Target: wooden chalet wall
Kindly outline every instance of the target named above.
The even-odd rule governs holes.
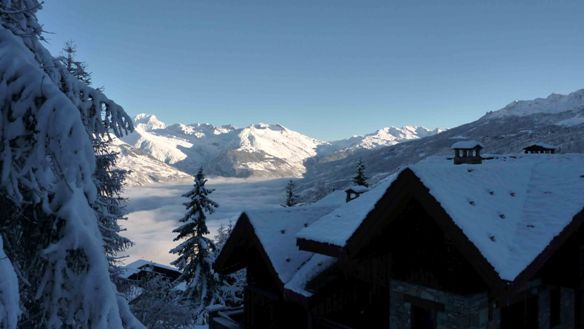
[[[582,285],[584,281],[584,233],[582,228],[568,240],[536,277],[528,281],[526,286],[509,297],[497,297],[501,292],[490,288],[476,270],[461,253],[450,232],[444,230],[416,199],[412,198],[403,206],[398,216],[376,220],[392,221],[390,225],[378,231],[358,254],[352,257],[341,257],[335,268],[323,273],[308,288],[318,292],[312,303],[311,314],[323,328],[462,328],[583,328],[582,319]]]
[[[584,227],[580,226],[576,231],[559,249],[548,261],[537,274],[536,278],[546,290],[547,298],[550,304],[547,310],[551,322],[573,322],[575,328],[584,329]],[[573,314],[567,311],[569,308],[573,308]],[[573,306],[569,305],[571,300],[574,304]]]
[[[392,220],[392,224],[380,231],[359,254],[357,258],[341,259],[335,274],[329,273],[318,279],[329,284],[326,288],[316,280],[313,287],[321,294],[329,294],[316,308],[316,315],[351,328],[410,328],[412,318],[410,309],[427,308],[451,312],[443,319],[448,320],[453,314],[457,315],[459,322],[461,313],[472,311],[476,318],[477,328],[479,321],[478,309],[483,308],[483,316],[488,318],[488,288],[478,274],[456,249],[453,244],[417,202],[412,200],[403,207],[400,215]],[[441,327],[463,328],[473,321],[469,320],[458,326],[446,321],[441,321]],[[331,313],[322,312],[318,306]],[[376,314],[367,319],[366,314]],[[437,297],[430,300],[430,296]]]
[[[244,328],[272,329],[301,328],[308,328],[308,313],[301,304],[289,301],[285,298],[283,285],[261,243],[257,237],[247,215],[243,214],[239,219],[221,253],[215,262],[214,267],[217,272],[226,274],[246,267],[246,286],[244,298]]]
[[[262,255],[259,250],[252,249],[247,252],[248,257],[247,264],[247,284],[244,299],[244,306],[245,328],[264,328],[268,329],[272,328],[276,329],[283,328],[306,328],[308,319],[307,313],[303,307],[297,303],[286,301],[283,296],[283,290],[282,283],[271,274],[273,271]]]
[[[336,268],[331,272],[329,272],[324,280],[327,281],[325,286],[320,287],[318,294],[311,299],[309,304],[310,314],[314,328],[387,328],[389,324],[389,293],[388,289],[381,289],[373,284],[356,279],[341,272],[340,268]]]
[[[267,257],[259,246],[238,252],[245,254],[248,273],[248,287],[246,291],[246,328],[339,328],[343,329],[374,328],[411,329],[533,328],[544,329],[584,328],[584,228],[579,226],[584,220],[584,212],[579,215],[562,235],[570,238],[557,239],[511,284],[500,280],[492,267],[446,213],[412,172],[406,172],[403,179],[397,180],[355,234],[354,244],[334,250],[317,242],[299,244],[304,248],[326,249],[323,254],[337,254],[337,263],[317,276],[305,287],[315,295],[305,298],[284,289]]]

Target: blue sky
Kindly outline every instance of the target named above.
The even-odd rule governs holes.
[[[487,111],[499,109],[513,100],[544,97],[553,92],[567,93],[584,87],[584,1],[552,0],[485,1],[481,0],[403,1],[295,0],[196,1],[178,0],[47,0],[38,17],[48,34],[48,48],[57,55],[67,39],[77,42],[79,59],[88,63],[96,85],[105,87],[106,93],[133,115],[141,112],[154,113],[165,122],[203,122],[241,126],[256,122],[279,123],[314,137],[329,140],[370,132],[385,126],[412,124],[430,127],[451,127],[477,119]]]

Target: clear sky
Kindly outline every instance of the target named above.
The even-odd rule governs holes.
[[[105,87],[107,95],[123,106],[131,116],[141,112],[153,113],[167,123],[203,122],[241,126],[257,122],[279,123],[314,137],[329,140],[370,132],[385,126],[412,124],[430,127],[451,127],[477,119],[487,111],[499,109],[513,100],[543,97],[553,92],[567,93],[584,87],[584,0],[473,0],[383,1],[353,0],[182,0],[47,0],[39,18],[47,32],[48,48],[57,55],[67,39],[77,42],[79,60],[87,62],[97,85]]]

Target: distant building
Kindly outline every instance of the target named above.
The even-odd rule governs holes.
[[[381,182],[358,198],[339,207],[315,205],[260,213],[246,213],[241,216],[214,267],[219,273],[229,273],[245,267],[248,273],[243,326],[247,328],[411,328],[584,328],[584,155],[558,155],[553,157],[510,156],[486,161],[481,165],[455,165],[442,159],[429,159],[409,167]]]
[[[529,154],[553,154],[557,151],[558,147],[550,144],[544,143],[535,143],[528,146],[523,149],[524,153]]]
[[[348,202],[359,197],[362,194],[368,191],[369,189],[368,187],[359,185],[354,185],[352,186],[351,186],[345,190],[346,196],[346,197],[345,201]]]
[[[182,273],[175,268],[170,266],[157,263],[140,259],[123,267],[121,277],[128,280],[133,281],[138,281],[150,278],[154,276],[164,278],[170,281],[175,281],[180,275]]]
[[[455,153],[454,158],[454,164],[464,164],[462,163],[471,164],[479,164],[483,161],[480,153],[483,148],[482,144],[476,141],[472,140],[468,140],[466,141],[460,141],[456,143],[451,146]]]

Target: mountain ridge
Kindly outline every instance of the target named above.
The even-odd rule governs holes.
[[[211,175],[232,177],[301,177],[305,171],[305,161],[318,156],[346,156],[362,149],[372,149],[438,133],[442,129],[427,129],[419,126],[389,127],[380,129],[370,134],[355,136],[342,140],[329,142],[310,137],[279,124],[257,123],[241,128],[230,125],[216,126],[208,123],[174,124],[167,124],[158,119],[154,114],[141,113],[136,116],[134,121],[135,131],[121,139],[127,145],[152,158],[183,172],[192,173],[201,166]]]
[[[562,153],[584,153],[584,89],[565,95],[552,95],[546,98],[540,98],[529,101],[514,102],[497,111],[490,112],[476,120],[447,130],[435,135],[372,150],[365,150],[339,159],[329,158],[315,159],[309,162],[303,179],[298,185],[303,192],[304,200],[312,200],[326,194],[332,190],[341,189],[349,185],[354,172],[357,161],[362,160],[367,169],[367,174],[373,183],[393,173],[403,166],[415,163],[429,156],[452,156],[451,145],[457,141],[471,139],[481,142],[485,147],[483,152],[496,154],[519,153],[531,143],[541,142],[559,146]]]
[[[309,191],[341,188],[347,185],[357,159],[363,159],[373,180],[383,176],[401,166],[416,162],[430,155],[450,155],[450,144],[459,139],[477,139],[486,146],[485,152],[496,153],[519,152],[528,142],[546,142],[561,146],[565,152],[584,152],[584,104],[584,88],[566,95],[552,94],[545,98],[513,102],[498,110],[489,112],[475,121],[449,129],[427,129],[420,126],[388,127],[379,129],[371,133],[335,141],[323,141],[307,136],[278,124],[255,123],[242,128],[231,125],[215,126],[207,123],[177,124],[167,125],[151,114],[140,114],[135,117],[135,132],[123,138],[128,147],[148,157],[152,168],[152,161],[161,161],[160,171],[171,168],[184,173],[192,173],[201,166],[211,175],[233,177],[305,177],[300,184],[302,189]]]

